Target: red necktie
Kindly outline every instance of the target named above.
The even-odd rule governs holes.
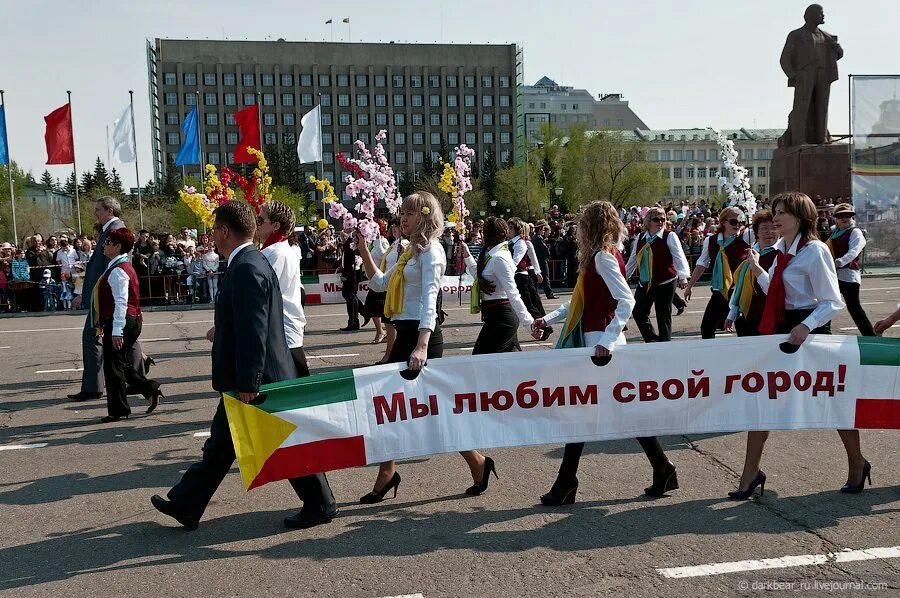
[[[783,279],[783,271],[791,260],[793,255],[779,251],[776,262],[776,267],[769,286],[762,318],[759,328],[760,334],[765,335],[775,334],[778,330],[780,324],[784,321],[786,297]]]

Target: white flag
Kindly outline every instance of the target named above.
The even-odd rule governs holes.
[[[298,139],[297,152],[300,163],[322,162],[322,137],[320,123],[320,106],[317,106],[301,118],[301,132]]]
[[[113,153],[119,163],[134,163],[136,151],[134,144],[134,134],[132,124],[132,108],[130,104],[113,123]]]

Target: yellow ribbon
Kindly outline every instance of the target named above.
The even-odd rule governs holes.
[[[565,325],[560,338],[564,339],[571,335],[581,320],[583,315],[585,302],[584,291],[584,273],[580,271],[570,301]]]
[[[388,282],[384,310],[384,315],[389,318],[402,313],[403,301],[403,288],[404,276],[403,272],[406,264],[412,256],[412,248],[407,248],[399,258],[396,264],[393,272]]]

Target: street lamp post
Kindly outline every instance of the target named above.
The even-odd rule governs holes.
[[[495,209],[497,205],[497,201],[496,200],[492,200],[491,199],[490,204],[492,208],[491,213],[494,214],[496,213],[496,209]]]
[[[563,188],[560,186],[554,188],[554,192],[556,197],[557,202],[557,206],[561,200],[561,196],[563,192]]]

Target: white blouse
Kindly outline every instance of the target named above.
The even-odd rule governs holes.
[[[414,320],[419,322],[419,329],[435,330],[437,315],[436,302],[441,286],[441,279],[446,268],[446,256],[439,240],[433,240],[418,256],[414,255],[407,261],[403,271],[404,280],[403,287],[403,303],[401,313],[392,316],[392,320]],[[384,273],[376,266],[374,275],[369,279],[369,288],[379,293],[387,290],[388,283],[397,265],[395,261]]]
[[[671,254],[676,272],[676,278],[655,283],[658,285],[668,283],[675,279],[686,280],[690,280],[690,268],[680,241],[676,234],[670,233],[667,237],[667,245]],[[637,248],[639,240],[642,234],[646,242],[649,236],[646,232],[636,236],[632,242],[631,251],[626,266],[626,279],[630,279],[635,272],[637,265]],[[662,236],[661,230],[658,236]]]
[[[621,272],[618,260],[615,256],[606,251],[598,251],[594,257],[594,266],[596,271],[606,284],[612,296],[617,302],[613,320],[609,323],[604,331],[594,331],[586,332],[585,337],[586,346],[602,346],[612,352],[615,345],[622,345],[626,343],[623,331],[632,312],[636,301],[627,282]],[[564,321],[567,316],[570,302],[566,302],[556,310],[545,316],[544,320],[548,324],[559,321]],[[590,305],[586,304],[584,309],[590,309]]]
[[[401,239],[391,244],[384,256],[386,259],[385,271],[389,270],[394,265],[395,265],[401,255],[409,245],[409,241],[405,239]],[[375,261],[376,265],[380,267],[380,260]],[[398,242],[399,244],[399,250],[398,247]]]
[[[812,330],[821,326],[832,320],[845,306],[839,290],[834,261],[828,248],[825,244],[817,240],[810,241],[798,252],[797,248],[800,240],[799,234],[791,246],[789,253],[794,256],[785,268],[782,277],[785,289],[785,308],[789,310],[813,309],[813,311],[802,323]],[[777,258],[768,271],[760,274],[757,281],[764,292],[768,293],[771,278],[777,267]],[[784,253],[785,249],[783,238],[774,245],[777,251]]]
[[[372,257],[377,266],[382,262],[381,261],[390,248],[387,240],[382,236],[380,236],[374,240],[371,250]]]
[[[518,319],[520,324],[529,328],[534,320],[522,300],[514,279],[516,269],[506,241],[487,250],[490,257],[486,262],[481,277],[494,284],[495,288],[494,293],[488,293],[482,289],[482,300],[487,301],[508,299]],[[467,271],[473,278],[477,278],[477,261],[470,256],[466,259]]]
[[[861,275],[860,271],[849,268],[848,264],[858,257],[866,245],[866,241],[862,232],[859,228],[855,228],[847,234],[851,235],[848,241],[848,250],[846,254],[836,257],[835,261],[837,269],[837,276],[839,281],[860,284],[861,282]]]

